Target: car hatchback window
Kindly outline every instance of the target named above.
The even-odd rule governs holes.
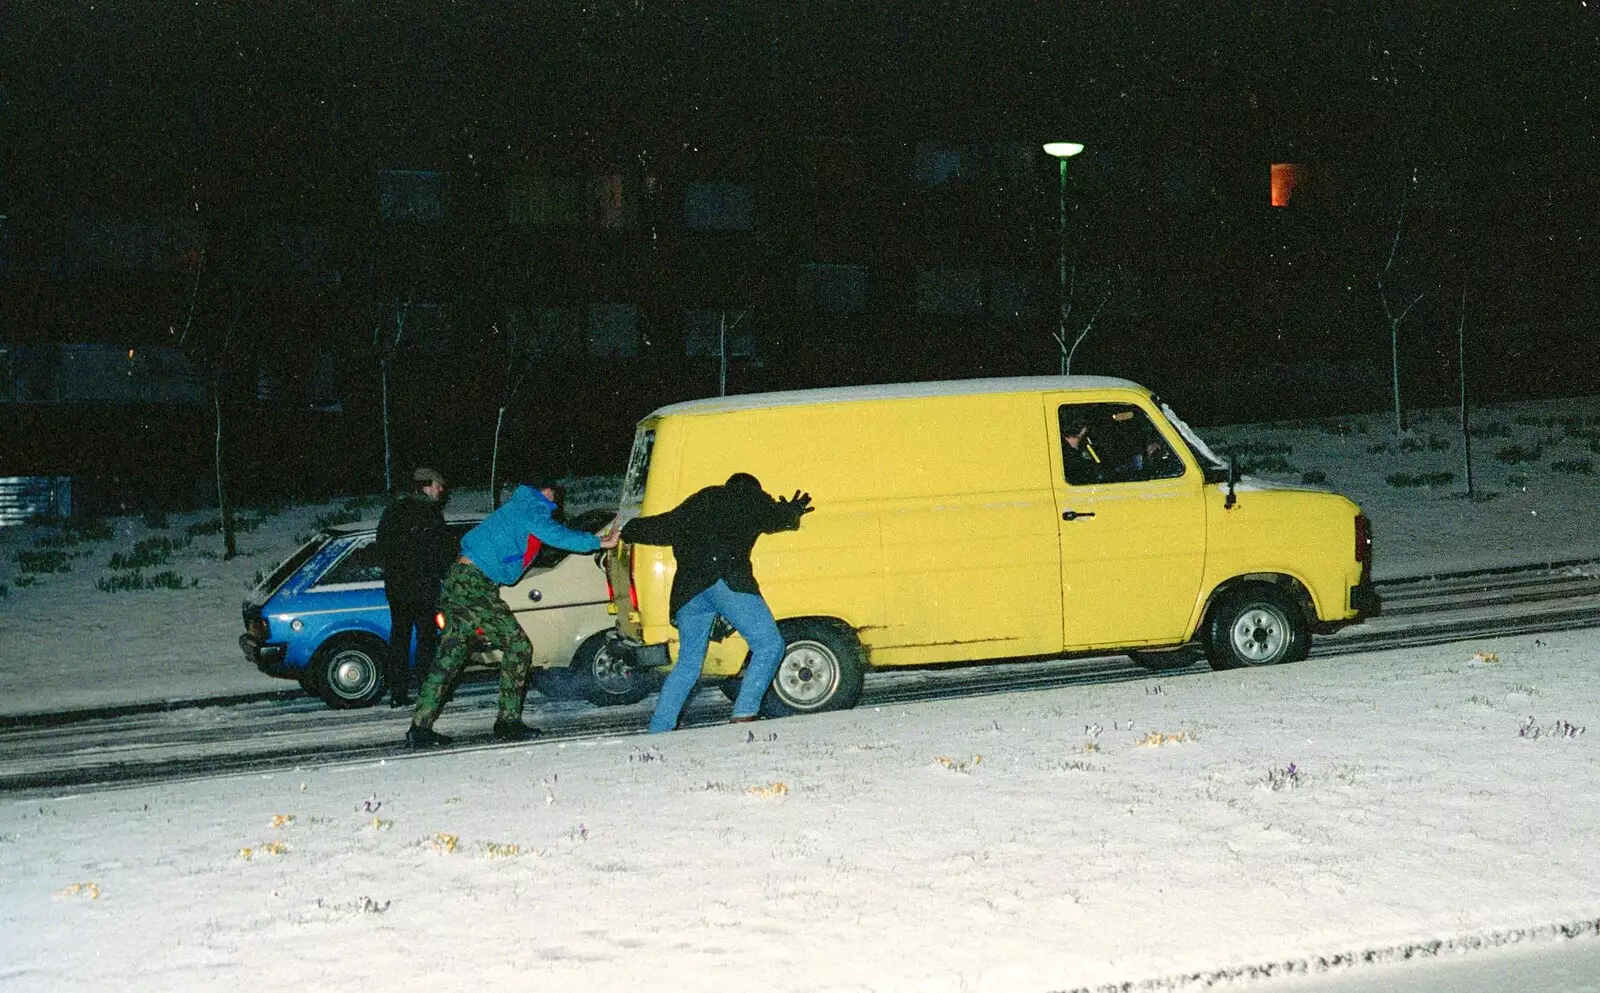
[[[318,580],[317,586],[323,586],[378,582],[382,582],[383,574],[375,539],[369,539],[359,543],[346,554]]]

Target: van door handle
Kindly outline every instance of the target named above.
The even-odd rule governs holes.
[[[1061,518],[1066,521],[1072,521],[1081,518],[1095,517],[1095,512],[1080,512],[1068,509],[1062,512]]]

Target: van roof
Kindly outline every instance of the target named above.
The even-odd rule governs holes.
[[[1125,379],[1111,377],[1072,375],[1067,376],[1005,377],[823,388],[726,396],[681,402],[657,409],[650,416],[705,414],[785,406],[933,397],[1029,392],[1114,389],[1119,388],[1147,392],[1144,387]]]

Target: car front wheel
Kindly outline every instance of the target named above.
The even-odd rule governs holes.
[[[1309,647],[1309,632],[1301,609],[1278,588],[1262,584],[1252,584],[1228,594],[1213,612],[1208,628],[1207,657],[1212,667],[1218,670],[1272,665],[1298,661],[1304,658]]]
[[[312,658],[308,681],[318,695],[333,709],[349,709],[371,707],[382,697],[386,689],[382,660],[387,646],[380,640],[369,635],[349,634],[336,637],[324,644]]]
[[[598,706],[617,706],[634,704],[643,699],[653,688],[651,675],[647,672],[632,668],[627,657],[615,652],[604,631],[591,636],[582,643],[574,656],[571,666],[574,684],[579,691],[579,696]]]

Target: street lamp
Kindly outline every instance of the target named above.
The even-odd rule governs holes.
[[[1051,142],[1043,145],[1043,151],[1059,160],[1058,240],[1060,289],[1059,296],[1059,319],[1058,342],[1061,352],[1060,373],[1066,375],[1067,352],[1065,343],[1067,332],[1066,324],[1070,300],[1068,296],[1066,233],[1066,202],[1067,160],[1083,151],[1085,145],[1075,142]]]

